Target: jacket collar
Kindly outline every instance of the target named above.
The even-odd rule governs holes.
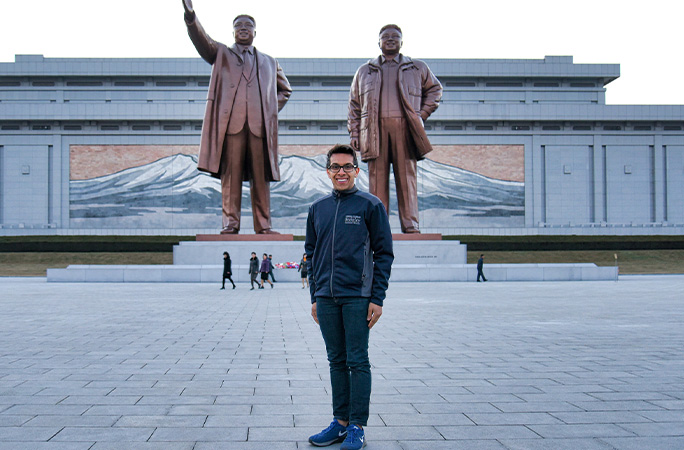
[[[358,187],[356,185],[349,189],[342,191],[337,190],[333,189],[332,193],[333,197],[338,198],[343,198],[355,193],[358,191]]]
[[[229,47],[228,46],[229,50],[239,57],[241,60],[242,58],[242,50],[246,47],[251,49],[251,53],[256,56],[257,52],[256,46],[255,48],[252,44],[252,46],[242,46],[241,45],[242,49],[239,47],[237,43],[233,43],[233,45]]]
[[[412,63],[412,59],[400,53],[397,58],[395,58],[400,67]],[[368,61],[369,65],[377,69],[380,69],[383,60],[383,56],[381,55],[373,59]]]
[[[234,50],[240,54],[241,54],[246,50],[250,52],[250,54],[254,54],[255,49],[253,45],[243,45],[236,43],[235,42],[233,46],[232,46]]]

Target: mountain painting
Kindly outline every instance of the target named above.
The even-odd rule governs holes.
[[[104,174],[98,173],[89,179],[86,171],[70,180],[70,216],[71,228],[90,228],[221,229],[221,202],[220,181],[197,170],[197,155],[176,153],[143,164]],[[497,179],[447,164],[427,159],[418,163],[418,188],[421,228],[428,232],[430,228],[465,227],[515,227],[524,225],[524,182]],[[286,154],[280,157],[281,181],[271,183],[271,202],[273,229],[304,229],[309,205],[316,199],[329,193],[331,186],[325,170],[325,154],[309,155]],[[242,231],[250,233],[252,224],[248,182],[244,183],[242,199]],[[390,221],[393,227],[399,228],[396,212],[396,196],[393,177],[390,181],[391,189]],[[361,163],[361,172],[356,182],[360,189],[368,190],[367,165]]]

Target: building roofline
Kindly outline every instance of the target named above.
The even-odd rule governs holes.
[[[46,58],[42,55],[15,55],[15,62],[0,63],[0,77],[41,76],[76,76],[80,77],[115,76],[209,76],[210,66],[200,58]],[[547,56],[543,59],[423,59],[437,76],[461,77],[513,78],[601,78],[606,85],[620,76],[620,64],[574,64],[572,56]],[[352,77],[359,66],[366,62],[369,58],[280,58],[279,62],[289,77],[309,76]]]

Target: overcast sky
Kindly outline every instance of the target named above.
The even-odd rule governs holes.
[[[256,47],[276,57],[343,57],[370,58],[378,55],[377,38],[379,28],[386,23],[397,23],[403,30],[404,46],[401,53],[417,58],[460,58],[543,59],[545,55],[572,55],[575,63],[618,63],[621,68],[621,77],[607,86],[607,104],[684,104],[683,59],[681,52],[681,2],[673,0],[634,1],[630,0],[557,1],[517,0],[419,0],[415,1],[337,0],[294,0],[279,2],[272,0],[252,0],[241,3],[224,0],[193,0],[198,17],[213,39],[232,44],[232,18],[239,13],[252,14],[257,20]],[[184,29],[182,0],[3,0],[0,8],[3,18],[0,30],[0,62],[13,62],[15,54],[42,54],[48,58],[82,57],[198,57]]]

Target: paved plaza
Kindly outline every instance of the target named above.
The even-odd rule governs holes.
[[[277,283],[274,289],[250,291],[248,284],[239,283],[236,290],[219,291],[219,284],[49,283],[43,278],[0,278],[0,449],[68,450],[139,449],[178,450],[311,448],[306,438],[330,423],[331,411],[328,369],[321,332],[311,318],[308,292],[298,283]],[[631,276],[615,281],[571,282],[391,283],[382,318],[371,334],[373,385],[370,420],[366,432],[369,450],[388,449],[684,449],[684,276]]]

